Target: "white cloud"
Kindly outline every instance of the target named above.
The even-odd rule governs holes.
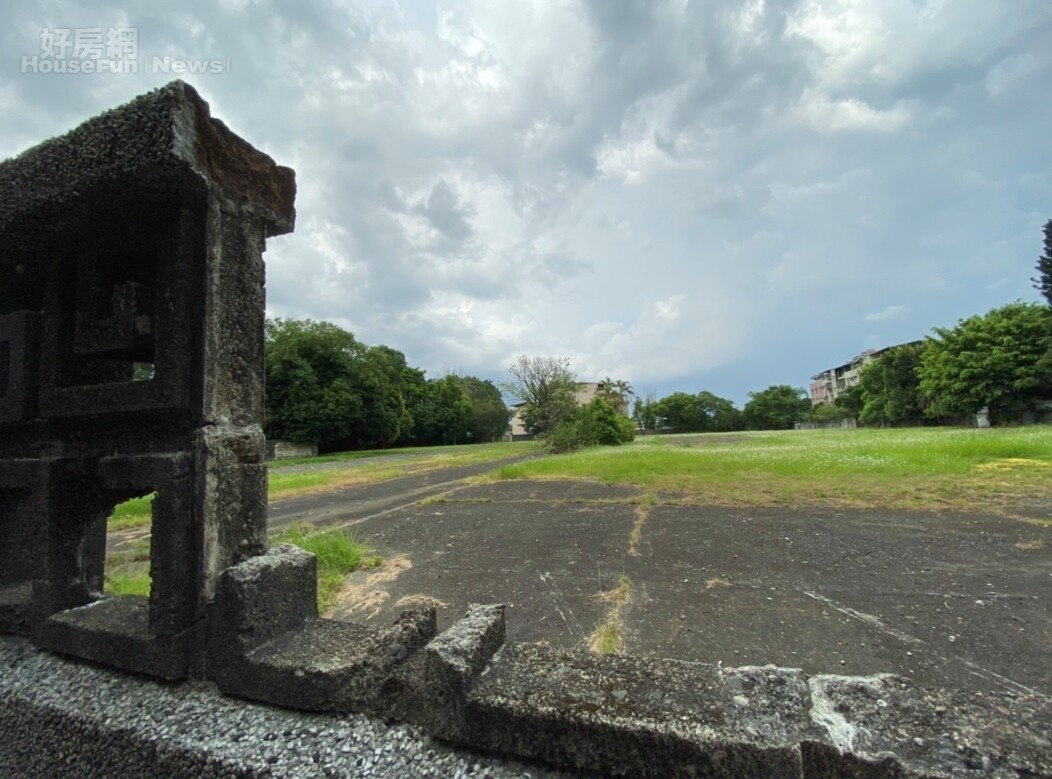
[[[859,99],[853,98],[834,99],[809,87],[803,94],[797,110],[802,119],[821,132],[837,132],[847,130],[865,130],[877,132],[894,132],[902,129],[910,123],[910,113],[900,100],[891,108],[884,110],[876,109]]]
[[[865,316],[864,321],[869,322],[881,322],[900,318],[908,314],[908,308],[902,305],[890,305],[879,311],[870,313]]]

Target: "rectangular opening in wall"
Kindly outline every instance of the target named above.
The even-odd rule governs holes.
[[[134,497],[117,504],[107,522],[107,537],[104,592],[113,595],[136,595],[149,597],[151,590],[150,565],[152,506],[155,492],[138,497]]]
[[[133,370],[132,381],[151,381],[154,377],[155,367],[153,363],[139,362],[133,363]]]

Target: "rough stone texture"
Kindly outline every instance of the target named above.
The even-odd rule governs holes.
[[[220,577],[209,621],[208,675],[225,688],[233,688],[244,655],[262,644],[288,631],[299,628],[306,620],[317,618],[316,580],[316,561],[314,556],[292,545],[281,545],[226,570]]]
[[[507,645],[468,695],[465,741],[476,747],[607,775],[656,776],[843,776],[856,777],[1052,776],[1052,705],[1047,701],[1014,701],[1015,710],[980,705],[962,696],[919,690],[900,677],[807,676],[798,670],[769,667],[723,668],[706,664],[626,657],[600,657],[584,652],[557,651],[535,645]]]
[[[391,626],[382,630],[330,620],[312,620],[261,645],[245,657],[234,685],[224,690],[255,700],[308,711],[360,712],[388,717],[404,701],[399,670],[435,633],[434,609],[406,612]]]
[[[465,714],[464,707],[466,693],[493,656],[504,644],[506,632],[504,604],[484,605],[472,604],[464,617],[428,644],[424,651],[424,665],[420,696],[426,703],[425,723],[437,734],[444,738],[455,739],[464,737]]]
[[[294,221],[295,175],[246,143],[210,116],[208,105],[186,84],[175,81],[0,164],[0,534],[0,630],[38,636],[47,647],[144,673],[204,672],[205,621],[219,575],[225,568],[266,550],[266,482],[262,437],[264,277],[265,238],[291,231]],[[78,609],[96,599],[103,583],[106,521],[116,503],[155,491],[151,544],[151,591],[148,608],[104,604],[101,611]],[[127,651],[133,639],[147,647],[148,662]],[[137,363],[153,368],[145,380],[134,380]],[[157,656],[166,651],[180,655],[163,662]]]
[[[185,678],[187,672],[189,635],[187,630],[180,634],[156,636],[149,628],[149,613],[151,606],[146,598],[139,596],[101,598],[81,607],[58,612],[36,628],[35,639],[39,646],[105,664],[116,664],[125,670],[173,680]],[[119,658],[120,662],[114,663],[114,658]]]

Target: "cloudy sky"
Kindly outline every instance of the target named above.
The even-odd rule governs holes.
[[[624,378],[641,391],[710,390],[741,403],[750,391],[783,382],[805,387],[811,375],[866,350],[923,337],[930,329],[1020,298],[1036,299],[1030,281],[1041,246],[1041,227],[1052,214],[1052,3],[1047,0],[711,0],[552,2],[255,2],[106,3],[44,0],[6,9],[0,39],[0,156],[8,157],[169,79],[158,58],[218,71],[185,76],[237,133],[298,172],[298,220],[295,234],[271,240],[267,253],[269,314],[335,321],[368,344],[390,344],[434,377],[453,370],[499,379],[517,354],[568,356],[581,379]],[[25,73],[23,57],[89,59],[131,53],[97,49],[96,40],[121,27],[135,30],[138,73]]]

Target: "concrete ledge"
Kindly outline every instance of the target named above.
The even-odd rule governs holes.
[[[188,673],[190,631],[166,636],[154,636],[149,629],[149,603],[147,598],[138,596],[106,597],[83,606],[56,613],[38,627],[34,639],[41,647],[93,661],[116,666],[124,670],[174,680],[185,679]]]
[[[356,624],[319,619],[307,622],[299,628],[285,633],[253,650],[240,663],[236,682],[222,689],[234,695],[306,711],[357,712],[386,717],[399,697],[396,675],[398,668],[435,635],[435,609],[404,612],[393,626],[379,630]]]
[[[507,645],[467,695],[465,741],[478,748],[611,776],[772,777],[861,777],[1052,776],[1052,704],[1047,700],[1013,698],[992,706],[963,695],[918,689],[901,676],[808,676],[800,671],[771,666],[731,668],[663,659],[597,656],[586,652],[558,651],[535,645]]]

